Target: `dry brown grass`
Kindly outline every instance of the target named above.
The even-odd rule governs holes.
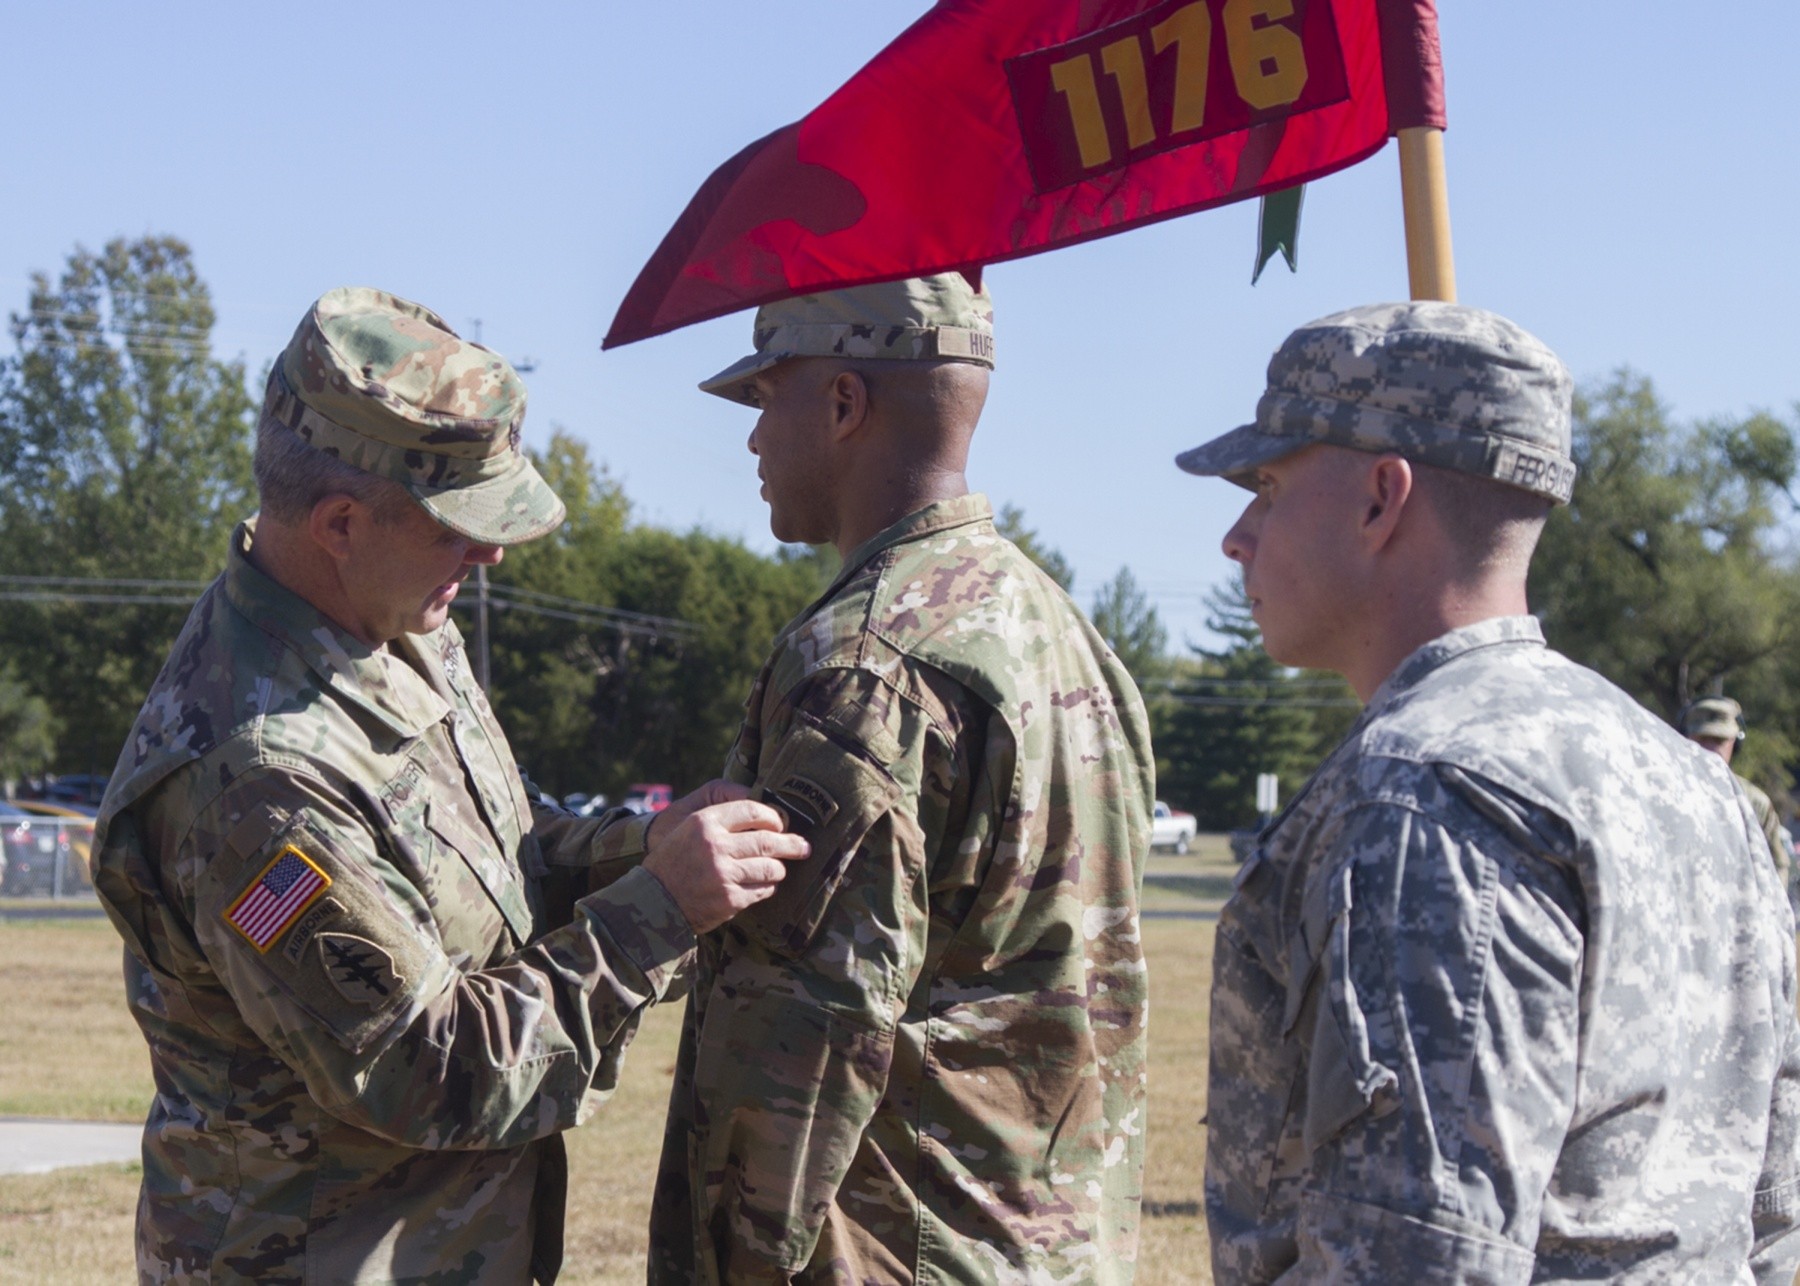
[[[153,1093],[147,1050],[123,1002],[122,946],[110,923],[102,918],[43,921],[0,921],[0,1114],[114,1121],[142,1121]]]
[[[104,920],[0,924],[0,976],[10,984],[0,994],[0,1114],[141,1120],[151,1091],[142,1041],[122,1004],[117,940]],[[1200,1203],[1204,1131],[1197,1123],[1205,1108],[1206,1017],[1213,925],[1192,920],[1146,921],[1146,949],[1151,965],[1151,1105],[1143,1246],[1137,1279],[1144,1286],[1195,1286],[1211,1282]],[[564,1282],[579,1286],[643,1281],[644,1239],[679,1028],[679,1009],[650,1014],[630,1054],[624,1084],[591,1125],[570,1135],[571,1189]],[[135,1165],[91,1167],[43,1176],[0,1176],[0,1281],[109,1286],[132,1279],[131,1232],[139,1169]],[[1216,854],[1205,850],[1187,858],[1155,858],[1147,904],[1167,909],[1212,909],[1224,880]]]

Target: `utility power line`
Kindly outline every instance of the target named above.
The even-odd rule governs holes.
[[[0,575],[0,601],[34,602],[52,604],[191,605],[212,582],[198,580],[19,575]],[[616,633],[645,638],[689,638],[699,633],[699,625],[688,620],[627,610],[505,585],[490,585],[488,602],[493,608],[599,627]],[[453,605],[469,608],[475,605],[460,599]]]

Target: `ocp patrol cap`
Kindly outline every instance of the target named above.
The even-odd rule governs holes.
[[[416,303],[368,287],[343,287],[326,293],[309,309],[270,374],[262,414],[292,430],[307,443],[369,473],[398,482],[444,527],[483,544],[513,545],[545,535],[561,523],[566,509],[523,453],[520,436],[527,398],[524,384],[505,357],[457,336],[439,316]]]
[[[1273,356],[1255,420],[1177,457],[1179,468],[1204,476],[1220,476],[1255,489],[1248,476],[1259,466],[1317,442],[1376,453],[1394,453],[1413,461],[1517,486],[1559,504],[1569,502],[1576,474],[1571,448],[1572,380],[1565,366],[1541,341],[1502,317],[1482,310],[1438,301],[1370,305],[1321,318],[1294,331]]]
[[[698,385],[701,390],[746,405],[754,405],[745,387],[749,378],[783,361],[803,357],[837,357],[858,360],[957,360],[993,368],[995,351],[992,303],[985,287],[972,285],[959,271],[789,298],[759,308],[754,322],[754,352]]]

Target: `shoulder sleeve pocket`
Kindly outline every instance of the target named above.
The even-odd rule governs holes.
[[[210,889],[197,924],[209,957],[253,1028],[281,1030],[300,1040],[319,1032],[354,1054],[362,1052],[414,1007],[412,998],[443,983],[444,962],[421,928],[372,872],[370,860],[303,809],[263,842],[241,850],[229,845],[208,866]]]
[[[1302,1124],[1303,1145],[1309,1154],[1332,1139],[1365,1113],[1380,1118],[1398,1107],[1398,1075],[1374,1056],[1364,1004],[1353,979],[1351,952],[1351,921],[1354,910],[1353,865],[1347,863],[1307,889],[1298,932],[1289,944],[1295,964],[1284,1025],[1290,1032],[1310,1015],[1306,1110]]]
[[[817,931],[863,840],[899,797],[902,789],[890,773],[862,749],[830,732],[812,715],[799,711],[779,745],[765,749],[765,765],[758,775],[755,796],[782,814],[788,830],[809,840],[813,852],[807,860],[792,864],[774,895],[746,911],[734,923],[739,929],[772,951],[799,954]]]

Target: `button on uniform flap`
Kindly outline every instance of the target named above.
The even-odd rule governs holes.
[[[861,747],[832,733],[806,712],[797,712],[789,729],[778,745],[764,747],[764,765],[757,776],[756,797],[781,813],[786,829],[810,841],[811,857],[788,865],[787,873],[773,896],[741,914],[735,926],[773,951],[800,953],[818,930],[857,847],[899,796],[901,786]]]

